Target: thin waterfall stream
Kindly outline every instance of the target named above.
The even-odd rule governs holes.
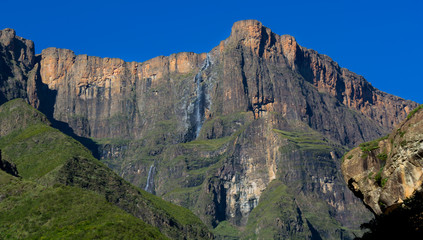
[[[155,163],[153,163],[150,167],[148,175],[147,180],[146,186],[144,190],[150,193],[153,193],[154,183],[155,166]]]
[[[196,83],[197,88],[196,89],[197,98],[195,102],[194,108],[195,112],[195,137],[196,139],[199,135],[204,119],[204,113],[206,97],[205,92],[204,85],[201,83],[203,82],[202,75],[205,70],[210,66],[210,56],[208,53],[207,56],[203,65],[200,69],[199,71],[194,78],[194,80]]]

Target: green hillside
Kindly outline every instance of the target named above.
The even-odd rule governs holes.
[[[157,238],[163,238],[160,232],[171,238],[178,239],[188,238],[193,239],[211,238],[211,234],[202,222],[192,213],[188,210],[165,201],[153,195],[138,189],[129,184],[93,157],[89,151],[81,144],[72,138],[51,127],[44,116],[20,99],[16,99],[6,103],[0,106],[0,125],[3,126],[0,135],[0,147],[4,159],[16,164],[19,175],[23,179],[14,179],[2,171],[1,188],[2,199],[7,199],[0,202],[1,216],[2,225],[5,229],[0,231],[10,234],[10,238],[40,238],[44,236],[48,238],[93,238],[106,236],[112,239]]]
[[[0,203],[0,232],[4,239],[168,239],[158,231],[158,229],[127,213],[115,206],[109,203],[101,196],[95,193],[78,188],[66,186],[58,184],[53,187],[46,187],[35,183],[31,181],[22,180],[11,176],[0,170],[0,195],[2,199]]]

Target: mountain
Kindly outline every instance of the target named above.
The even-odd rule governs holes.
[[[0,216],[0,230],[2,239],[42,239],[43,237],[49,239],[91,239],[95,238],[108,239],[168,239],[158,231],[158,229],[127,213],[117,207],[112,205],[99,195],[89,191],[85,191],[79,188],[58,185],[51,187],[45,187],[36,183],[19,179],[8,174],[0,170],[0,183],[1,187],[0,192],[0,207],[1,211]]]
[[[423,179],[423,163],[422,159],[423,153],[422,139],[423,133],[423,113],[421,105],[408,115],[406,119],[391,133],[387,136],[371,142],[363,143],[346,154],[342,167],[345,180],[352,191],[363,200],[364,203],[377,217],[365,226],[371,230],[370,234],[363,239],[380,239],[387,236],[399,236],[411,239],[416,239],[421,236],[423,229],[423,211],[422,207],[423,193],[422,185]]]
[[[167,200],[190,209],[221,238],[275,238],[350,239],[355,234],[360,234],[359,225],[371,218],[371,214],[347,188],[340,171],[341,157],[349,148],[384,135],[394,128],[418,104],[377,90],[361,76],[341,67],[329,57],[300,46],[292,36],[275,34],[256,20],[235,22],[229,37],[207,54],[183,53],[157,57],[142,63],[124,61],[119,59],[75,55],[71,50],[52,48],[44,49],[40,55],[16,57],[21,52],[33,52],[33,43],[15,36],[14,30],[3,30],[0,36],[1,42],[2,69],[22,69],[22,79],[11,74],[1,75],[5,100],[21,96],[46,115],[53,125],[82,142],[91,149],[95,156],[128,181]],[[21,61],[31,62],[27,69]],[[16,89],[13,96],[8,89]],[[15,87],[14,82],[24,82]]]
[[[197,239],[212,238],[204,224],[188,210],[166,202],[153,195],[133,187],[93,157],[89,151],[78,142],[50,126],[49,122],[44,115],[30,106],[21,99],[15,99],[0,106],[0,124],[2,128],[0,136],[0,146],[3,164],[1,175],[0,207],[2,210],[0,214],[0,232],[10,238],[63,238],[72,239],[79,238],[90,239],[98,237],[114,239],[118,238],[133,239],[165,239],[169,237],[175,239]],[[5,172],[13,173],[14,177]]]

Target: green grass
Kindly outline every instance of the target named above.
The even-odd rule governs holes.
[[[367,158],[369,156],[368,152],[362,152],[361,156],[361,160],[362,158],[363,160]]]
[[[234,240],[239,239],[240,233],[241,233],[239,229],[227,221],[223,221],[219,223],[219,224],[214,230],[213,228],[213,232],[217,239]]]
[[[413,115],[419,111],[419,110],[423,108],[423,104],[420,105],[409,113],[407,116],[407,119],[409,119],[413,116],[415,116]]]
[[[222,125],[226,127],[230,127],[238,124],[236,123],[239,122],[244,122],[249,120],[245,119],[249,116],[247,112],[237,112],[227,115],[213,116],[215,117],[205,121],[202,127],[202,131],[211,129],[216,122],[221,122]]]
[[[15,185],[7,175],[0,174],[0,183],[6,184],[0,188],[5,193],[16,191],[20,194],[10,195],[10,201],[1,200],[4,211],[0,210],[0,219],[7,219],[13,226],[8,225],[12,239],[20,238],[39,239],[44,236],[48,239],[90,239],[97,238],[114,239],[153,238],[163,236],[142,232],[144,228],[158,229],[143,223],[140,219],[160,228],[161,232],[173,238],[182,235],[190,239],[194,238],[199,239],[205,237],[209,234],[208,230],[198,217],[188,210],[165,201],[153,195],[134,187],[125,181],[93,157],[89,151],[74,139],[49,126],[42,121],[29,122],[25,124],[19,123],[23,120],[18,113],[16,125],[9,129],[8,134],[0,138],[0,147],[4,159],[16,164],[19,174],[24,179]],[[30,112],[30,106],[23,102],[19,102],[15,107],[14,112],[19,112],[21,108]],[[82,210],[86,211],[89,216],[83,217]],[[0,112],[5,112],[5,108],[0,105]],[[74,222],[62,223],[67,219]],[[28,205],[32,207],[35,212],[31,212]],[[65,227],[55,225],[56,221]],[[6,113],[3,119],[9,119]],[[32,113],[40,114],[34,109]],[[53,215],[57,211],[60,216]],[[21,235],[13,235],[13,231]],[[49,210],[50,205],[55,210]],[[47,220],[38,220],[37,217]],[[131,232],[136,235],[127,235]],[[120,232],[127,234],[121,236]],[[55,205],[56,200],[59,205]]]
[[[71,156],[83,156],[89,158],[93,158],[90,152],[81,144],[72,138],[49,126],[41,123],[31,125],[24,129],[19,129],[4,137],[0,138],[0,149],[2,149],[3,157],[7,160],[9,160],[16,164],[20,176],[27,179],[37,179],[42,177],[67,161]]]
[[[302,132],[292,131],[293,132],[284,131],[276,129],[273,129],[274,132],[279,134],[282,138],[288,139],[288,141],[292,143],[298,148],[305,151],[310,150],[330,151],[334,148],[330,146],[329,147],[330,143],[324,139],[321,135],[313,131],[306,132]]]
[[[205,122],[201,130],[201,133],[199,138],[195,140],[181,144],[181,146],[192,149],[195,148],[202,151],[214,151],[219,149],[225,145],[238,137],[252,122],[248,122],[240,125],[236,124],[239,120],[243,122],[246,114],[242,113],[236,113],[231,115],[225,116],[220,116],[216,117],[211,120]],[[232,125],[237,125],[236,130],[231,135],[213,139],[202,138],[203,134],[213,127],[214,122],[219,121],[217,120],[222,120],[222,125],[228,127],[232,127]]]
[[[148,225],[141,220],[127,213],[115,206],[109,203],[101,196],[92,192],[73,187],[58,185],[51,187],[44,187],[28,181],[9,177],[8,183],[1,180],[0,195],[4,196],[0,204],[0,231],[4,239],[166,239],[159,231],[158,229]],[[4,172],[0,174],[0,179],[4,178]]]
[[[103,138],[91,138],[93,141],[100,145],[105,145],[109,144],[114,145],[128,145],[130,142],[131,144],[131,140],[123,139]]]
[[[25,127],[29,125],[40,123],[48,123],[47,119],[42,113],[28,105],[23,99],[15,99],[5,103],[1,105],[0,114],[0,121],[2,124],[3,132],[6,125],[12,129],[17,128]]]
[[[383,152],[377,155],[378,160],[379,159],[383,161],[386,161],[388,157],[386,152]]]
[[[194,225],[202,226],[204,225],[199,218],[194,215],[191,211],[185,208],[176,205],[166,201],[152,194],[143,191],[142,193],[141,191],[142,196],[149,201],[157,208],[163,210],[169,214],[169,216],[170,216],[174,218],[179,222],[185,225],[189,225],[196,226]]]
[[[278,180],[273,180],[262,194],[258,205],[250,214],[247,225],[244,232],[242,234],[242,239],[306,239],[310,233],[305,223],[304,221],[302,225],[296,225],[297,222],[306,220],[299,215],[295,199],[298,198],[292,194],[289,187]],[[296,227],[300,227],[305,229],[303,231],[299,232],[294,229]]]
[[[382,177],[383,165],[376,174],[375,173],[374,179],[377,184],[381,187],[383,187],[386,182],[386,181],[385,179],[385,183],[382,184],[383,180],[382,182]]]
[[[359,146],[362,152],[364,153],[368,153],[374,150],[379,149],[379,142],[384,140],[388,138],[390,136],[388,135],[383,137],[382,137],[375,140],[363,143],[362,142]]]
[[[407,144],[407,142],[408,141],[404,140],[400,142],[400,146],[404,148]]]
[[[373,141],[371,142],[361,143],[359,146],[363,153],[364,152],[369,152],[373,150],[378,149],[379,147],[378,145],[379,141]]]
[[[232,134],[231,136],[221,137],[223,138],[211,139],[206,139],[194,140],[190,142],[180,144],[183,146],[189,148],[195,148],[202,151],[214,151],[219,149],[224,145],[229,142],[234,138]]]
[[[381,181],[381,187],[383,188],[388,180],[388,178],[383,178]]]

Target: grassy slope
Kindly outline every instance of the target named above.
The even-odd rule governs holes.
[[[204,237],[208,235],[208,230],[200,220],[188,210],[164,201],[157,197],[131,186],[93,157],[89,151],[78,142],[55,129],[51,128],[41,114],[21,100],[14,100],[0,106],[0,123],[9,123],[18,117],[16,124],[12,124],[0,139],[0,148],[5,159],[15,163],[21,176],[26,180],[47,186],[53,186],[56,182],[91,190],[105,197],[107,201],[111,202],[133,215],[140,217],[149,223],[159,227],[161,231],[174,238],[182,238],[185,234],[189,238],[199,238],[198,233]],[[20,123],[21,115],[36,116],[30,121]],[[55,192],[54,188],[49,190]],[[69,191],[70,187],[64,192]]]
[[[288,187],[278,180],[273,180],[263,193],[261,197],[258,205],[251,213],[249,219],[243,238],[248,239],[265,239],[286,238],[291,239],[295,236],[295,239],[307,239],[309,233],[308,229],[300,230],[303,227],[301,214],[295,211],[297,207],[295,203],[294,196],[288,191]],[[283,226],[288,225],[298,227],[291,229]],[[281,223],[276,225],[274,223],[278,218]],[[278,233],[285,235],[278,236]]]
[[[109,203],[101,196],[92,192],[78,188],[61,185],[56,185],[53,187],[46,187],[35,183],[31,181],[21,180],[11,176],[0,170],[0,196],[2,196],[2,201],[0,201],[0,232],[4,239],[126,239],[166,239],[166,237],[160,233],[158,229],[149,225]]]

